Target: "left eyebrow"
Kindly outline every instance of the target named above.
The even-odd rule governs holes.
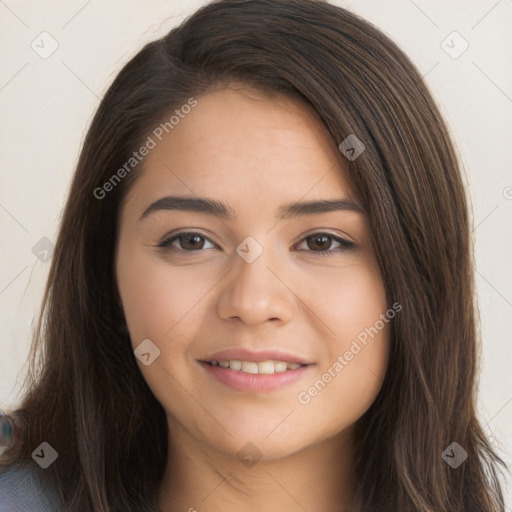
[[[139,219],[139,221],[146,217],[151,213],[156,211],[167,210],[167,211],[178,210],[204,213],[217,216],[228,219],[232,219],[236,218],[236,212],[230,205],[224,202],[202,197],[167,196],[157,200],[146,208]],[[353,211],[359,213],[365,213],[364,209],[359,204],[348,199],[340,198],[341,199],[320,200],[316,200],[304,202],[295,202],[283,205],[278,209],[277,218],[281,220],[293,217],[323,213],[333,211]]]

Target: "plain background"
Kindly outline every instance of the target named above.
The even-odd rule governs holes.
[[[1,65],[0,74],[0,241],[1,247],[0,290],[0,410],[17,404],[31,337],[49,267],[49,254],[44,252],[56,238],[59,218],[86,129],[103,93],[123,64],[147,42],[161,36],[206,1],[108,0],[71,0],[49,1],[9,0],[0,3]],[[512,202],[512,60],[510,56],[512,16],[512,0],[433,1],[421,0],[351,0],[331,2],[347,8],[375,24],[402,47],[419,69],[437,101],[456,140],[472,199],[476,263],[476,282],[479,299],[483,343],[478,407],[480,419],[504,459],[511,465],[512,429],[512,270],[510,265]],[[469,47],[455,58],[467,41]],[[59,44],[50,56],[43,54]]]

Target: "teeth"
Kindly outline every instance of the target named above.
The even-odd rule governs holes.
[[[277,373],[283,372],[287,370],[287,363],[283,361],[274,361],[274,371]]]
[[[258,362],[251,361],[231,360],[226,360],[222,359],[218,361],[210,361],[211,366],[219,366],[223,368],[253,374],[269,374],[280,373],[289,370],[295,370],[303,365],[296,363],[289,363],[284,361],[274,360],[270,360]]]
[[[229,368],[233,370],[241,370],[242,366],[242,365],[241,361],[237,360],[230,360],[229,363]]]
[[[273,361],[262,361],[264,362],[259,362],[257,366],[258,368],[258,373],[261,374],[274,374],[275,370]]]
[[[254,374],[258,374],[258,363],[254,362],[250,362],[244,361],[241,364],[241,368],[243,372]]]

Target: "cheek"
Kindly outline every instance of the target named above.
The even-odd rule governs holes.
[[[156,260],[141,251],[136,251],[131,254],[126,252],[117,260],[117,276],[120,295],[132,344],[135,348],[143,340],[149,338],[160,348],[162,358],[160,364],[165,359],[178,363],[178,359],[184,358],[190,341],[195,337],[201,326],[201,299],[205,297],[214,284],[209,282],[207,273],[201,276],[189,269],[177,267],[173,269],[163,261]]]
[[[124,252],[117,262],[117,273],[118,285],[130,337],[134,350],[144,339],[149,339],[161,350],[158,358],[148,366],[138,363],[141,373],[157,399],[167,411],[177,413],[176,404],[183,404],[183,388],[192,390],[193,384],[187,371],[190,365],[189,350],[194,339],[198,338],[204,323],[202,317],[204,313],[201,302],[215,284],[205,271],[201,276],[190,267],[173,267],[141,251]]]
[[[305,273],[300,292],[300,296],[305,298],[305,303],[311,311],[323,325],[323,330],[327,336],[329,349],[342,350],[348,342],[366,328],[374,324],[387,309],[386,294],[378,270],[364,260],[335,268],[316,270],[309,275]]]
[[[308,418],[319,419],[316,428],[329,432],[338,430],[340,426],[347,426],[357,421],[372,404],[380,388],[386,371],[389,351],[389,325],[396,313],[387,316],[388,307],[383,285],[378,272],[372,266],[355,264],[347,267],[338,273],[336,278],[322,284],[322,277],[315,287],[310,287],[310,303],[326,327],[325,334],[325,350],[318,365],[318,370],[310,382],[306,384],[296,399]]]

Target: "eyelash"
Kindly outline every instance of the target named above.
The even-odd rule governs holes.
[[[319,235],[323,235],[339,243],[340,247],[334,250],[326,250],[320,251],[306,250],[306,252],[311,252],[323,256],[329,256],[336,253],[349,251],[355,249],[356,244],[350,241],[326,232],[316,232],[307,236],[300,241],[301,242]],[[195,250],[181,249],[174,247],[171,245],[175,240],[179,240],[179,237],[185,235],[197,235],[215,245],[209,238],[197,232],[180,232],[162,241],[161,243],[157,244],[157,247],[178,253],[184,253],[201,252],[202,249]]]

